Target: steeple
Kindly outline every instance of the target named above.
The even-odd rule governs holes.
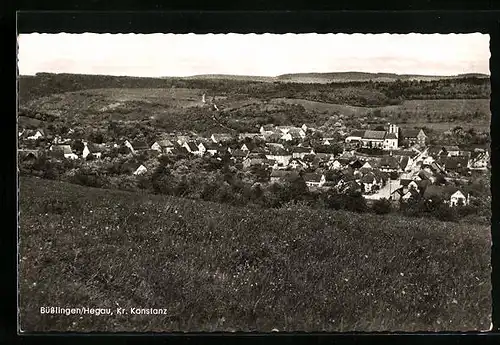
[[[390,124],[389,122],[389,133],[394,133],[396,136],[396,138],[399,138],[399,129],[397,125],[393,124]]]

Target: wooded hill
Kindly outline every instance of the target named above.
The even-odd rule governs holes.
[[[260,81],[213,78],[145,78],[121,76],[63,74],[39,73],[35,76],[19,76],[19,96],[21,104],[37,98],[53,94],[90,89],[115,88],[182,88],[206,90],[213,94],[228,96],[252,97],[261,99],[280,98],[297,98],[321,102],[343,104],[358,106],[379,106],[399,104],[405,100],[420,99],[488,99],[490,95],[490,82],[488,78],[479,77],[475,75],[427,81],[398,79],[392,82],[374,81],[350,81],[326,83],[264,82]]]

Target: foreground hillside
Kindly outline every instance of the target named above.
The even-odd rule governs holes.
[[[256,210],[162,196],[95,189],[40,179],[23,177],[20,181],[20,287],[21,329],[29,331],[270,331],[274,328],[283,331],[477,330],[489,328],[491,303],[490,264],[490,228],[485,226],[439,222],[431,220],[307,209]],[[40,315],[40,306],[122,308],[165,308],[169,315],[114,315],[110,316],[76,315]]]

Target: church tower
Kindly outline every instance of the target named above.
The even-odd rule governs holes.
[[[389,124],[389,133],[394,133],[396,136],[396,138],[399,138],[399,129],[397,125],[393,124]]]

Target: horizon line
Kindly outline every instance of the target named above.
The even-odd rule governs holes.
[[[35,76],[39,74],[52,74],[57,75],[61,74],[72,75],[91,75],[124,77],[145,78],[188,78],[208,76],[223,76],[246,77],[273,78],[288,75],[296,75],[311,74],[309,75],[340,74],[356,73],[363,74],[371,74],[375,75],[380,74],[391,74],[397,76],[409,76],[432,77],[456,77],[473,74],[481,75],[490,77],[491,74],[480,72],[467,72],[456,74],[421,74],[403,73],[401,74],[393,72],[369,72],[352,70],[354,71],[341,71],[319,72],[292,72],[269,76],[263,75],[239,74],[217,73],[208,73],[180,76],[165,75],[151,76],[129,75],[122,74],[86,73],[64,72],[60,72],[40,71],[33,74],[18,74],[18,76]]]

